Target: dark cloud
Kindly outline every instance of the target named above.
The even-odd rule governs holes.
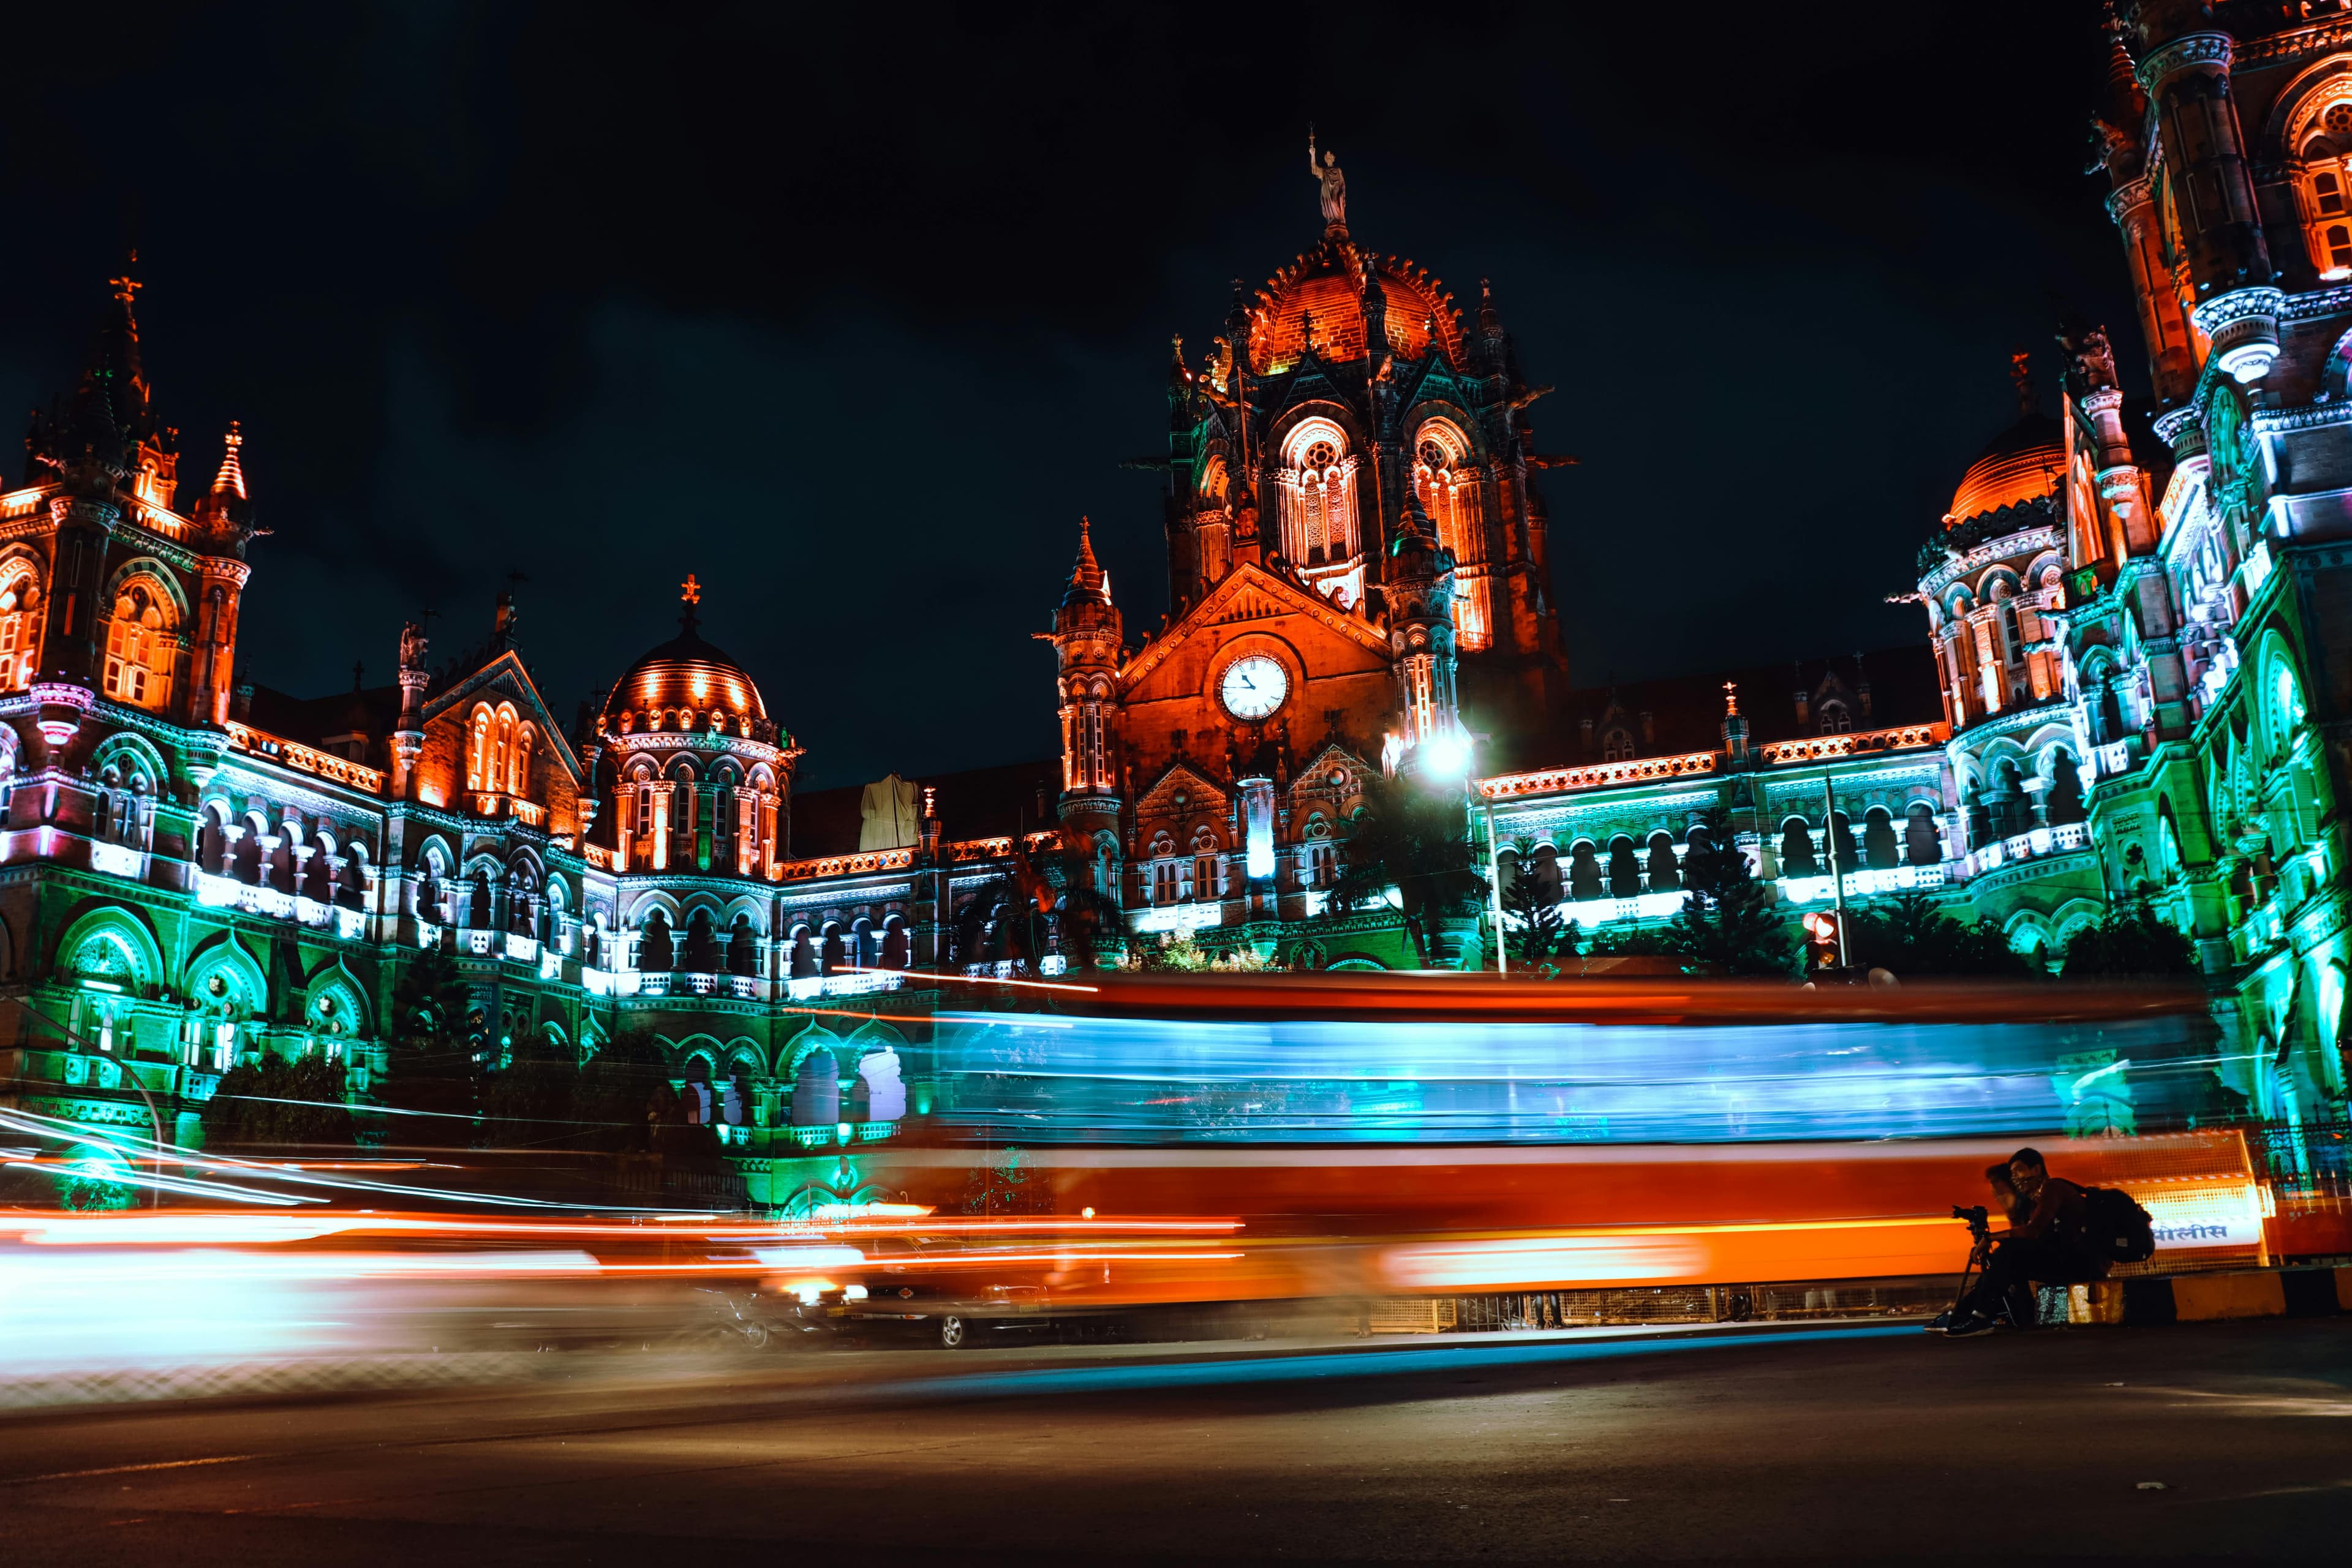
[[[1318,237],[1302,144],[1309,119],[1347,166],[1357,237],[1432,266],[1465,302],[1489,275],[1530,377],[1559,388],[1535,409],[1541,446],[1584,460],[1545,479],[1572,665],[1588,680],[1837,650],[1918,636],[1916,613],[1885,606],[1975,447],[2009,417],[2007,349],[2042,346],[2063,308],[2132,331],[2116,245],[2078,155],[2102,45],[2087,5],[1896,6],[967,7],[234,7],[37,20],[12,46],[12,94],[0,107],[0,197],[15,221],[0,392],[27,402],[68,380],[121,246],[140,246],[149,368],[195,472],[209,472],[226,421],[241,417],[266,522],[245,627],[247,677],[304,691],[332,688],[360,658],[383,676],[401,616],[435,605],[445,648],[478,635],[505,573],[520,569],[528,649],[562,710],[667,633],[677,578],[709,583],[706,631],[751,667],[821,782],[1034,755],[1052,744],[1043,625],[1086,510],[1132,626],[1165,608],[1156,481],[1116,463],[1160,448],[1167,333],[1214,331],[1234,275],[1256,282]]]

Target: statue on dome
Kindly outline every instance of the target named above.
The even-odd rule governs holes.
[[[1342,229],[1346,226],[1346,186],[1343,174],[1336,163],[1336,154],[1327,151],[1321,153],[1318,164],[1316,142],[1310,126],[1309,147],[1310,172],[1319,184],[1321,211],[1329,227]]]

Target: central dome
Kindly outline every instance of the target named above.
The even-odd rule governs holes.
[[[1461,362],[1461,321],[1441,283],[1408,260],[1360,251],[1348,237],[1334,236],[1277,273],[1258,293],[1258,305],[1252,310],[1247,355],[1253,374],[1281,374],[1297,363],[1310,344],[1318,357],[1337,363],[1364,359],[1367,350],[1363,305],[1365,265],[1370,262],[1383,299],[1382,322],[1390,348],[1405,359],[1418,359],[1426,350],[1433,317],[1439,342],[1450,361]]]
[[[678,636],[646,653],[614,687],[604,715],[608,730],[621,731],[711,731],[764,738],[769,720],[758,686],[734,659],[699,637],[690,610]]]
[[[1965,472],[1945,521],[1952,527],[2014,505],[2047,500],[2056,495],[2059,477],[2064,469],[2063,432],[2058,419],[2032,412],[1992,439]]]

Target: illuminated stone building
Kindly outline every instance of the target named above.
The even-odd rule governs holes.
[[[1335,918],[1325,905],[1369,778],[1392,770],[1440,789],[1470,770],[1472,807],[1587,931],[1669,920],[1700,819],[1714,809],[1792,917],[1827,903],[1841,864],[1849,899],[1917,889],[2053,963],[2074,931],[2142,894],[2195,937],[2231,1048],[2233,1086],[2281,1121],[2336,1112],[2347,954],[2343,799],[2352,739],[2352,15],[2266,3],[2122,5],[2096,140],[2147,350],[2152,402],[2126,397],[2103,332],[2069,328],[2061,377],[2018,378],[2019,414],[1967,469],[1918,559],[1919,644],[1803,663],[1575,689],[1561,658],[1532,403],[1491,297],[1465,314],[1422,268],[1358,247],[1328,183],[1320,243],[1234,305],[1207,354],[1170,363],[1163,515],[1171,615],[1147,635],[1128,625],[1084,524],[1049,626],[1062,754],[1043,763],[847,791],[794,792],[800,750],[749,671],[706,641],[690,578],[678,636],[643,655],[569,728],[552,715],[522,656],[514,605],[501,598],[483,641],[436,667],[412,625],[392,684],[303,701],[239,686],[234,659],[254,518],[240,436],[184,508],[173,435],[152,413],[128,279],[117,282],[88,374],[34,426],[26,477],[0,502],[0,1099],[61,1118],[191,1130],[220,1072],[256,1052],[341,1054],[362,1100],[383,1067],[383,1013],[403,965],[430,946],[453,952],[473,987],[486,1058],[529,1035],[584,1056],[636,1024],[658,1034],[696,1114],[718,1125],[763,1200],[856,1185],[845,1154],[925,1108],[922,1052],[938,985],[887,970],[991,975],[1009,965],[1003,921],[961,921],[1058,841],[1124,909],[1127,949],[1182,935],[1305,966],[1403,966],[1412,950],[1387,910]],[[1493,942],[1465,913],[1439,934],[1446,962],[1491,964]],[[1050,917],[1043,967],[1063,962]]]
[[[762,1199],[857,1179],[837,1146],[888,1136],[909,1103],[902,1050],[924,1038],[934,994],[856,966],[921,967],[940,958],[941,896],[1003,874],[1011,837],[942,837],[941,819],[977,821],[1006,795],[999,781],[938,780],[927,804],[816,858],[793,858],[791,780],[798,752],[748,673],[698,635],[698,589],[688,579],[681,633],[633,664],[573,734],[551,712],[521,654],[515,605],[501,594],[485,638],[434,668],[421,627],[401,632],[394,683],[305,701],[236,683],[236,627],[255,528],[240,433],[231,429],[215,477],[183,510],[173,434],[152,414],[129,279],[116,280],[89,370],[73,394],[34,421],[26,480],[0,499],[0,1101],[45,1116],[144,1128],[188,1141],[221,1074],[262,1052],[341,1058],[355,1099],[373,1098],[384,1065],[383,1019],[402,967],[427,948],[451,952],[474,992],[473,1032],[486,1062],[502,1062],[526,1036],[586,1058],[621,1028],[648,1026],[667,1045],[692,1118],[714,1123]]]
[[[1136,928],[1353,963],[1403,962],[1383,919],[1312,920],[1365,773],[1425,744],[1395,651],[1360,632],[1393,625],[1380,552],[1441,513],[1433,477],[1486,464],[1477,543],[1443,518],[1433,531],[1452,553],[1451,650],[1462,698],[1456,725],[1520,767],[1479,780],[1506,847],[1524,844],[1583,927],[1664,921],[1681,902],[1679,865],[1702,810],[1722,805],[1752,862],[1794,914],[1829,897],[1832,855],[1850,865],[1849,897],[1922,888],[1960,919],[1989,917],[2044,962],[2118,902],[2144,895],[2197,939],[2244,1092],[2263,1114],[2291,1120],[2344,1098],[2345,842],[2336,806],[2352,742],[2352,15],[2316,6],[2151,0],[2120,6],[2095,141],[2147,351],[2154,405],[2126,403],[2103,331],[2069,328],[2057,396],[2016,368],[2021,414],[1970,465],[1919,561],[1927,647],[1800,672],[1730,671],[1731,708],[1709,680],[1566,690],[1549,616],[1543,508],[1528,480],[1524,389],[1486,306],[1470,332],[1441,310],[1414,335],[1419,271],[1366,265],[1341,226],[1234,311],[1203,367],[1173,366],[1168,504],[1172,622],[1132,648],[1086,550],[1055,622],[1067,784],[1062,811],[1118,882]],[[1455,378],[1436,407],[1419,395],[1440,370]],[[1415,417],[1471,444],[1413,439]]]
[[[1170,450],[1164,465],[1169,620],[1132,643],[1087,537],[1053,625],[1064,744],[1061,822],[1146,936],[1241,927],[1265,952],[1320,908],[1340,839],[1369,772],[1428,764],[1459,777],[1475,735],[1539,729],[1564,697],[1566,675],[1549,581],[1548,521],[1532,473],[1556,460],[1537,453],[1526,409],[1542,393],[1525,384],[1491,294],[1467,317],[1425,268],[1360,247],[1328,199],[1323,239],[1249,296],[1238,283],[1223,331],[1196,368],[1178,343],[1169,372]]]
[[[1750,744],[1748,779],[1727,789],[1752,858],[1796,908],[1822,893],[1790,868],[1808,836],[1820,860],[1821,793],[1777,787],[1780,770],[1825,763],[1843,816],[1893,811],[1901,848],[1864,830],[1860,886],[1937,887],[1953,914],[1998,920],[2018,947],[2054,959],[2068,938],[2119,902],[2142,897],[2195,939],[2226,1037],[2227,1081],[2264,1118],[2288,1122],[2344,1114],[2347,850],[2340,809],[2352,763],[2352,15],[2334,6],[2144,0],[2119,5],[2094,142],[2137,302],[2153,401],[2126,398],[2104,330],[2068,328],[2058,418],[2046,414],[2019,364],[2020,418],[1983,449],[1921,553],[1916,595],[1927,615],[1940,715],[1926,715],[1932,751],[1909,728],[1836,739],[1826,718],[1811,758]],[[1583,920],[1659,918],[1675,900],[1650,891],[1655,851],[1737,766],[1729,721],[1709,750],[1658,756],[1627,727],[1601,763],[1486,781],[1514,829],[1601,859],[1611,906],[1568,895]],[[1941,836],[1940,870],[1929,869],[1929,831]]]

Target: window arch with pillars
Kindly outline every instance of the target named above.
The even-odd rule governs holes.
[[[167,709],[179,645],[180,620],[176,597],[154,571],[139,570],[120,579],[104,626],[103,638],[105,652],[102,684],[105,694],[115,700],[152,711]]]
[[[1425,420],[1417,433],[1414,450],[1413,483],[1415,494],[1443,545],[1453,552],[1459,568],[1483,568],[1486,556],[1483,514],[1483,476],[1471,461],[1469,443],[1458,427],[1445,418]],[[1466,652],[1491,647],[1493,633],[1483,592],[1484,574],[1474,570],[1458,576],[1452,611],[1458,644]]]
[[[2293,184],[2312,265],[2324,280],[2352,279],[2352,79],[2337,78],[2295,110],[2285,142],[2294,151]]]
[[[495,708],[487,702],[477,702],[470,716],[467,761],[467,788],[476,792],[520,797],[527,794],[530,781],[530,759],[536,738],[535,726],[520,717],[512,702],[501,702]]]
[[[1315,566],[1349,560],[1358,552],[1356,478],[1360,460],[1350,454],[1349,438],[1338,425],[1328,419],[1311,418],[1301,422],[1286,437],[1282,448],[1283,468],[1279,475],[1280,535],[1284,555],[1298,566]]]
[[[24,689],[31,685],[37,665],[42,617],[40,574],[36,563],[26,557],[16,556],[0,563],[0,690]]]

